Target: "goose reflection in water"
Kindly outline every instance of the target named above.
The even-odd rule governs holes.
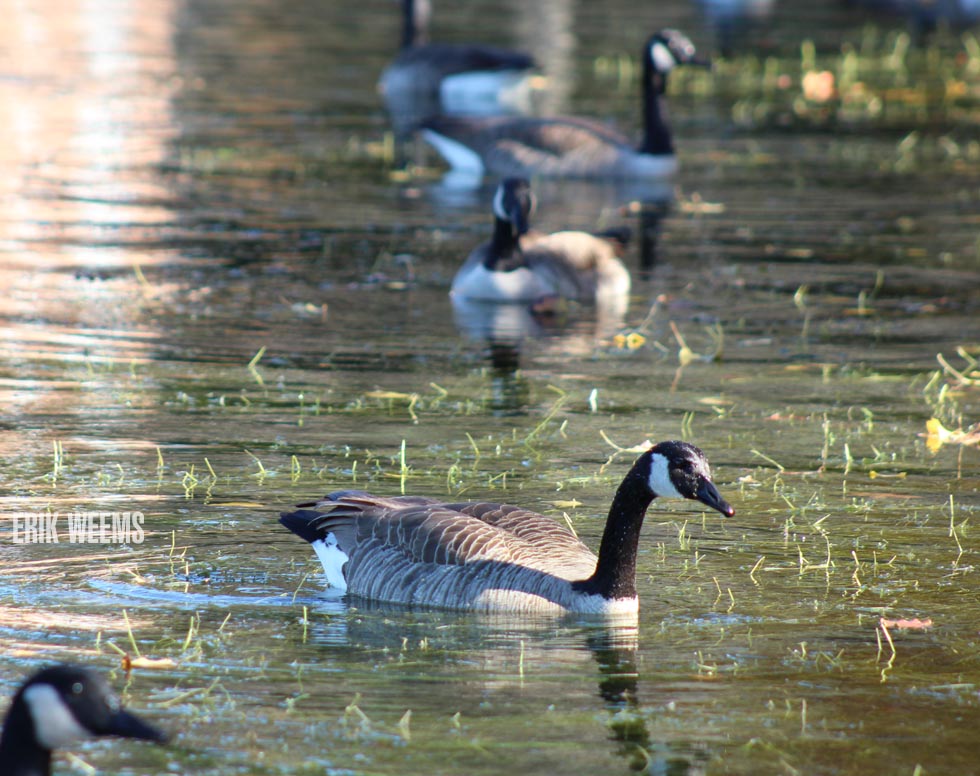
[[[658,677],[645,675],[644,666],[659,663],[640,659],[639,629],[634,625],[598,625],[571,617],[560,619],[502,614],[447,614],[361,600],[344,617],[331,599],[324,602],[331,616],[310,618],[309,638],[326,652],[325,660],[336,650],[340,662],[348,659],[352,648],[370,653],[403,654],[407,648],[436,693],[441,683],[450,683],[445,692],[456,696],[463,717],[471,720],[477,706],[506,704],[534,692],[539,680],[561,675],[593,678],[596,707],[604,713],[597,719],[606,726],[610,754],[623,759],[632,772],[655,773],[671,776],[699,776],[706,773],[711,754],[706,744],[698,741],[659,740],[650,732],[650,723],[666,700],[651,702],[644,694],[657,695]],[[308,597],[303,602],[318,611],[317,597]],[[412,650],[412,645],[425,644],[425,650]],[[452,662],[452,655],[460,655],[458,665]]]
[[[521,370],[522,357],[590,358],[608,347],[619,348],[616,343],[628,335],[627,317],[630,303],[630,292],[599,294],[592,304],[552,299],[504,302],[470,298],[464,294],[451,293],[454,321],[463,337],[484,346],[491,380],[491,410],[503,413],[527,412],[528,385]],[[587,209],[600,207],[595,203],[612,203],[602,209],[601,220],[621,222],[626,218],[638,258],[623,257],[624,265],[638,268],[632,273],[639,278],[647,278],[656,265],[662,224],[672,207],[673,188],[669,186],[595,184],[588,182],[537,181],[534,189],[549,209],[581,222],[588,219]]]

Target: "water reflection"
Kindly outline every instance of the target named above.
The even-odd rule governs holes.
[[[697,744],[693,746],[670,741],[656,741],[651,736],[639,687],[640,673],[637,657],[637,645],[616,631],[595,629],[586,633],[586,645],[591,651],[599,673],[598,691],[610,715],[607,721],[611,739],[618,744],[616,751],[627,763],[630,771],[660,774],[668,776],[697,776],[705,773],[710,754],[706,746]]]
[[[700,743],[657,740],[649,730],[650,707],[642,697],[637,627],[600,625],[574,614],[558,618],[498,613],[465,614],[416,610],[356,599],[343,616],[331,608],[329,618],[311,617],[309,636],[325,653],[325,657],[345,666],[355,655],[405,654],[413,675],[426,676],[434,697],[445,697],[450,709],[459,709],[464,699],[483,704],[506,703],[515,689],[532,696],[544,690],[538,684],[545,675],[586,676],[594,682],[594,694],[604,710],[611,754],[625,760],[631,770],[680,776],[702,774],[711,752]]]
[[[572,0],[539,0],[533,3],[520,2],[513,5],[514,20],[517,34],[527,50],[531,51],[546,77],[546,83],[534,99],[527,112],[537,115],[553,115],[565,112],[577,81],[576,56],[578,52],[579,36],[576,32],[574,10]]]
[[[58,14],[40,14],[29,4],[15,3],[4,16],[3,59],[16,64],[17,77],[0,79],[0,121],[5,129],[5,142],[0,145],[0,164],[7,172],[1,184],[8,195],[0,198],[0,249],[16,262],[27,244],[31,247],[30,266],[100,265],[121,266],[153,262],[152,258],[117,247],[129,237],[172,220],[173,214],[165,204],[171,195],[163,182],[145,173],[165,160],[172,126],[169,79],[176,69],[172,40],[173,4],[163,1],[153,3],[85,2],[59,10]],[[114,249],[99,254],[92,250],[92,243],[114,242]]]

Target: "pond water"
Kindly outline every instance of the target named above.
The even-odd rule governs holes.
[[[682,173],[657,191],[586,183],[538,186],[541,228],[633,226],[631,307],[612,321],[575,308],[550,321],[521,320],[528,336],[489,344],[480,326],[454,318],[447,287],[463,256],[489,233],[492,180],[472,191],[448,185],[435,154],[410,144],[393,160],[390,124],[374,86],[400,35],[395,2],[209,0],[14,3],[0,31],[0,334],[0,689],[6,698],[35,666],[59,659],[104,669],[130,706],[175,735],[170,747],[96,743],[74,753],[104,773],[441,773],[968,773],[976,769],[980,683],[978,555],[980,374],[980,53],[977,31],[944,26],[927,38],[866,7],[784,0],[708,71],[676,72],[669,93]],[[608,628],[580,618],[511,619],[381,607],[326,595],[313,553],[275,522],[280,509],[341,487],[517,502],[570,523],[594,547],[612,494],[643,440],[685,438],[703,447],[736,517],[727,520],[687,505],[655,504],[645,523],[639,563],[641,614],[636,627]],[[437,3],[435,37],[495,41],[534,49],[553,81],[543,109],[600,116],[636,132],[637,50],[652,29],[670,24],[686,30],[709,55],[719,42],[697,5],[677,1],[639,10],[635,3],[503,2]],[[145,541],[123,545],[68,542],[68,513],[141,511]],[[14,544],[15,517],[61,514],[59,544]],[[122,672],[121,653],[161,661]]]

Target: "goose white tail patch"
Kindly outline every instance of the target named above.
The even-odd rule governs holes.
[[[346,592],[347,588],[347,582],[343,572],[343,567],[350,557],[340,549],[334,533],[328,533],[326,537],[313,541],[311,545],[324,568],[327,584],[331,587]]]
[[[451,139],[432,130],[422,130],[423,138],[455,169],[483,175],[484,165],[480,156],[470,148],[459,142]]]
[[[93,738],[93,734],[78,721],[57,690],[51,684],[33,684],[25,689],[22,696],[29,710],[33,723],[36,739],[40,745],[49,750],[61,748],[78,741]]]
[[[650,473],[649,478],[649,485],[653,493],[662,498],[683,498],[671,480],[669,472],[668,459],[664,456],[658,453],[654,453],[651,457]]]

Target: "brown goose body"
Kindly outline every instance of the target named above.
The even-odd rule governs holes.
[[[574,117],[554,117],[548,118],[500,116],[488,117],[438,116],[426,120],[423,125],[423,136],[454,168],[503,176],[525,177],[610,178],[668,178],[677,172],[677,161],[672,149],[656,153],[641,153],[623,134],[600,122]]]
[[[690,40],[678,31],[668,29],[655,33],[643,49],[643,137],[639,146],[633,146],[624,135],[600,122],[576,117],[461,117],[435,116],[421,124],[422,135],[458,172],[523,177],[618,178],[650,180],[667,178],[675,174],[677,167],[671,132],[666,117],[664,98],[668,73],[677,65],[701,63]]]
[[[555,613],[571,611],[609,616],[635,616],[638,606],[635,583],[636,554],[645,510],[656,496],[696,499],[728,516],[734,513],[711,482],[706,460],[698,449],[684,442],[662,442],[641,455],[618,488],[609,513],[598,557],[565,526],[531,510],[506,504],[475,502],[449,503],[421,496],[383,497],[359,491],[340,491],[280,516],[280,522],[312,545],[325,569],[328,584],[350,594],[384,602],[462,610]]]
[[[447,503],[415,497],[383,497],[355,491],[334,493],[313,506],[314,514],[297,512],[292,515],[312,519],[321,533],[332,533],[348,558],[345,573],[347,591],[369,599],[407,605],[422,604],[450,609],[559,611],[572,608],[570,585],[557,583],[587,578],[595,570],[596,556],[568,531],[555,532],[556,522],[529,510],[497,503]]]

